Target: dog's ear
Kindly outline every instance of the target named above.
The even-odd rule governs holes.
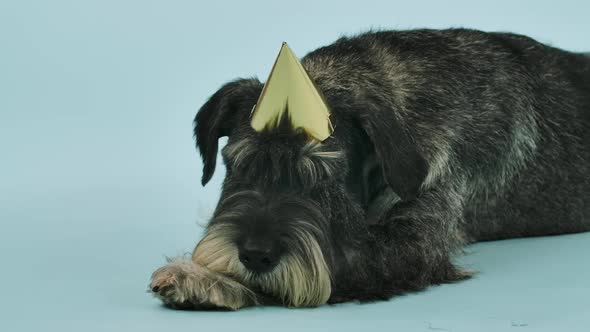
[[[427,162],[419,152],[416,143],[406,129],[396,117],[393,110],[389,108],[378,107],[372,108],[359,113],[361,126],[374,146],[376,156],[380,164],[385,180],[395,193],[398,194],[403,201],[408,201],[416,198],[423,183],[428,173],[428,166]]]
[[[194,121],[194,134],[196,138],[196,143],[203,161],[203,165],[202,185],[205,185],[211,178],[215,170],[218,147],[218,138],[225,136],[229,136],[241,120],[248,117],[260,94],[263,86],[259,80],[253,79],[238,79],[225,84],[214,94],[209,99],[200,109],[197,114]]]

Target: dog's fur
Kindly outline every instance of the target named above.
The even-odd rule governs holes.
[[[249,124],[250,112],[264,85],[256,79],[239,79],[223,85],[200,109],[195,119],[197,144],[204,161],[202,184],[209,182],[215,168],[219,137],[228,136],[228,145],[221,151],[227,170],[220,200],[204,237],[190,259],[173,261],[154,273],[151,288],[168,306],[184,308],[217,307],[235,309],[256,304],[275,304],[300,307],[355,300],[372,301],[437,284],[458,281],[470,276],[450,260],[465,244],[477,241],[579,232],[590,230],[590,56],[547,46],[525,36],[506,33],[488,33],[465,29],[368,32],[351,38],[344,37],[305,56],[301,62],[326,97],[335,129],[333,136],[320,144],[291,126],[286,116],[277,127],[257,134]],[[243,240],[272,241],[280,247],[280,262],[268,273],[252,273],[240,261],[238,249]]]

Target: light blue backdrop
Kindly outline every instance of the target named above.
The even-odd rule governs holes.
[[[342,33],[356,33],[370,28],[465,27],[520,32],[571,50],[590,50],[590,4],[586,1],[354,1],[110,1],[54,1],[0,0],[0,286],[0,330],[5,331],[187,331],[308,330],[459,331],[496,331],[516,329],[536,331],[588,331],[590,324],[590,268],[587,253],[590,248],[590,234],[489,243],[472,246],[462,263],[482,272],[472,281],[435,288],[382,303],[362,305],[351,304],[310,310],[259,308],[232,313],[167,311],[145,292],[150,272],[164,262],[164,255],[174,256],[191,250],[201,232],[196,222],[205,222],[216,200],[223,173],[218,172],[207,189],[199,185],[201,165],[193,146],[191,122],[196,110],[221,84],[236,77],[257,75],[264,81],[282,41],[288,41],[298,56],[333,41]]]

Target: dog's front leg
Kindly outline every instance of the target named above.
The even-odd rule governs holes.
[[[464,241],[459,227],[462,220],[462,196],[454,190],[445,189],[428,191],[414,201],[399,204],[387,211],[378,223],[367,226],[367,232],[359,236],[350,243],[341,245],[342,256],[335,280],[335,286],[329,302],[334,303],[354,300],[369,301],[384,299],[409,291],[421,290],[429,285],[456,281],[467,278],[470,274],[456,267],[451,261],[452,255],[460,249]]]
[[[156,270],[153,274],[150,289],[165,305],[178,309],[197,309],[218,308],[235,310],[243,307],[257,305],[257,298],[255,293],[240,283],[222,274],[213,271],[188,259],[176,259],[171,261],[166,265]]]

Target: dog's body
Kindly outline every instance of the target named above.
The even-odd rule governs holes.
[[[455,29],[365,33],[353,38],[343,38],[304,57],[301,62],[324,95],[332,111],[333,136],[322,143],[315,142],[284,120],[278,127],[258,134],[249,125],[250,112],[263,87],[257,79],[242,79],[224,85],[197,114],[195,132],[204,163],[203,183],[207,182],[214,171],[218,137],[230,136],[223,155],[228,170],[219,204],[203,241],[196,247],[192,261],[175,261],[153,273],[152,289],[165,303],[179,308],[209,306],[235,308],[262,303],[278,303],[291,306],[309,306],[353,300],[375,300],[440,283],[458,281],[470,275],[454,266],[450,259],[465,244],[476,241],[590,231],[590,56],[556,49],[519,35]]]

